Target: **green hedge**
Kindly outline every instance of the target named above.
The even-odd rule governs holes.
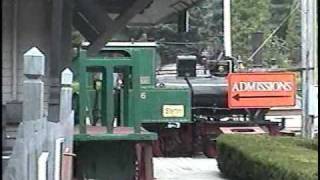
[[[223,135],[219,136],[217,143],[218,155],[217,159],[219,168],[226,177],[236,180],[314,180],[318,179],[318,141],[312,140],[306,140],[294,137],[273,137],[262,135]]]

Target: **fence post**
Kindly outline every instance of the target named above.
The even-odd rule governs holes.
[[[73,75],[72,71],[68,68],[67,68],[62,71],[61,76],[61,83],[62,87],[60,93],[60,112],[59,116],[62,127],[63,125],[64,133],[64,149],[63,149],[61,173],[62,177],[60,178],[63,180],[72,180],[72,156],[69,156],[72,154],[73,150],[73,130],[74,122],[72,108],[72,90],[71,86],[73,81]]]
[[[44,76],[45,68],[45,58],[43,54],[35,47],[33,47],[24,54],[24,74],[26,78],[23,83],[23,121],[37,120],[43,117],[43,108],[44,88],[44,84],[40,77]]]
[[[37,171],[37,150],[35,150],[39,142],[36,141],[37,130],[38,130],[37,126],[38,120],[43,118],[43,111],[44,89],[44,84],[40,77],[45,75],[45,58],[44,54],[40,52],[40,50],[35,47],[34,46],[23,55],[24,61],[24,74],[26,78],[23,83],[23,118],[22,116],[23,124],[23,130],[24,146],[25,148],[23,156],[23,162],[25,165],[22,171],[24,175],[25,179],[30,180],[36,179]]]
[[[72,71],[68,68],[67,68],[63,70],[61,74],[61,83],[62,87],[60,93],[61,93],[60,98],[60,116],[59,114],[60,121],[64,122],[70,114],[72,110],[72,89],[71,87],[73,79],[73,75]]]

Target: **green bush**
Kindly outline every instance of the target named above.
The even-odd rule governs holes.
[[[314,180],[318,179],[318,172],[317,168],[318,160],[318,141],[312,140],[306,140],[294,137],[273,137],[261,135],[223,135],[219,136],[217,143],[218,155],[217,159],[219,168],[224,175],[231,179],[240,180]]]

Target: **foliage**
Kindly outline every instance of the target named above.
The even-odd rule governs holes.
[[[301,35],[300,37],[301,29],[301,22],[300,11],[297,10],[293,15],[288,21],[288,25],[287,27],[285,39],[287,43],[289,51],[288,56],[289,59],[292,60],[292,63],[297,65],[300,61],[301,41]],[[291,6],[291,10],[301,1],[295,0],[294,0]]]
[[[272,63],[272,60],[276,60],[278,62],[276,63],[279,67],[283,68],[287,68],[289,65],[288,59],[289,51],[288,46],[286,41],[283,41],[283,40],[276,36],[274,36],[266,44],[264,48],[263,54],[265,66],[269,68]]]
[[[72,43],[74,47],[75,45],[75,47],[81,44],[81,42],[85,41],[84,40],[84,39],[81,35],[79,31],[76,31],[75,28],[72,32]]]
[[[270,9],[271,17],[268,24],[271,24],[269,25],[271,29],[275,29],[281,22],[289,13],[292,10],[293,0],[271,0]],[[286,31],[288,27],[288,21],[281,26],[281,27],[276,34],[279,38],[284,39],[285,39],[286,33]]]
[[[159,50],[163,64],[175,62],[176,55],[183,54],[198,54],[204,49],[211,50],[212,52],[222,50],[222,8],[222,0],[204,0],[196,6],[189,9],[189,28],[189,32],[181,33],[177,33],[177,27],[176,22],[165,23],[150,27],[129,27],[126,32],[128,36],[138,40],[140,36],[144,33],[161,44]],[[180,42],[180,44],[166,43],[167,42]]]
[[[268,23],[267,23],[271,15],[269,10],[270,6],[270,0],[245,0],[247,1],[239,0],[233,0],[232,3],[232,21],[231,19],[232,25],[232,44],[233,54],[235,57],[240,56],[245,60],[250,56],[250,50],[251,48],[249,44],[249,39],[251,33],[260,31],[265,33],[269,30]]]
[[[221,0],[203,0],[200,4],[194,7],[189,10],[190,14],[190,25],[197,28],[198,39],[205,44],[206,42],[210,47],[211,43],[216,43],[216,45],[221,44],[217,38],[218,37],[223,35],[223,1]]]
[[[280,179],[301,180],[301,179],[308,180],[313,180],[317,179],[318,175],[317,165],[318,161],[318,153],[317,149],[318,145],[317,141],[306,140],[294,137],[274,137],[262,135],[219,135],[217,146],[218,150],[218,165],[221,171],[227,176],[232,179],[243,180],[276,180]]]
[[[234,55],[238,55],[242,56],[244,60],[248,57],[251,48],[248,40],[251,32],[260,31],[265,34],[264,40],[271,34],[271,32],[279,26],[284,18],[294,9],[299,1],[297,0],[269,0],[261,2],[257,1],[251,2],[234,0],[232,3],[232,24],[233,28],[232,31],[233,49]],[[299,61],[300,41],[300,11],[296,11],[280,28],[276,33],[266,44],[262,49],[263,53],[262,57],[264,62],[264,67],[270,67],[272,58],[276,60],[276,64],[280,67],[288,67],[295,64]]]
[[[141,27],[137,28],[135,27],[127,28],[127,32],[126,32],[129,37],[139,41],[139,40],[143,33],[147,34],[149,38],[151,38],[160,43],[159,50],[162,61],[161,63],[164,64],[175,62],[176,58],[176,55],[183,54],[198,54],[200,49],[204,47],[199,45],[195,43],[187,44],[181,44],[169,43],[172,42],[183,42],[187,43],[190,42],[199,41],[199,37],[197,34],[197,29],[193,27],[189,28],[192,30],[188,33],[177,33],[177,24],[160,24],[160,25],[149,27]]]

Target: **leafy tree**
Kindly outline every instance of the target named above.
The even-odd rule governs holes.
[[[271,17],[269,21],[269,22],[271,29],[275,29],[281,22],[289,13],[291,9],[293,2],[293,0],[271,0],[270,9]],[[279,38],[284,39],[285,39],[286,33],[286,31],[288,27],[288,21],[281,26],[281,27],[276,34]]]
[[[83,38],[79,31],[78,31],[74,29],[73,28],[72,35],[72,44],[75,46],[77,46],[81,44],[81,42],[83,42],[85,38]]]
[[[270,58],[275,59],[280,67],[289,67],[297,64],[300,58],[300,40],[301,42],[300,35],[300,12],[296,8],[299,2],[297,0],[291,1],[285,0],[279,1],[271,0],[271,12],[272,16],[269,23],[271,28],[270,30],[273,30],[280,26],[280,28],[266,45],[265,49],[264,54],[265,61],[270,63]],[[289,15],[290,15],[287,21],[286,21],[281,25],[282,21]],[[293,14],[290,12],[294,12]]]
[[[216,37],[222,35],[223,31],[223,1],[221,0],[203,0],[199,5],[194,7],[190,9],[190,22],[191,26],[197,27],[199,38],[199,40],[203,42],[207,42],[211,43],[217,40]]]
[[[296,10],[293,15],[289,18],[288,23],[288,25],[286,31],[286,35],[285,39],[288,45],[289,53],[288,57],[292,62],[293,65],[298,65],[300,61],[301,41],[301,20],[300,11],[298,10]],[[299,6],[299,2],[298,0],[294,0],[292,4],[290,9],[293,10],[298,4]]]
[[[222,7],[222,0],[203,0],[202,2],[188,10],[189,14],[189,32],[183,33],[177,33],[177,26],[176,22],[161,24],[155,26],[149,27],[132,27],[128,28],[126,33],[131,37],[138,40],[142,33],[146,33],[155,40],[159,42],[163,42],[159,49],[162,60],[162,64],[171,63],[175,61],[176,55],[181,54],[199,54],[203,49],[216,50],[221,50],[222,46],[222,21],[223,23],[222,14],[223,16]],[[167,42],[184,42],[187,44],[176,44],[164,43]]]
[[[247,1],[239,0],[232,0],[232,22],[231,20],[232,27],[232,42],[233,56],[241,56],[244,61],[248,64],[247,58],[250,56],[250,51],[251,47],[249,43],[250,34],[258,31],[266,33],[269,29],[268,25],[268,21],[271,15],[270,12],[270,0],[245,0]]]
[[[129,27],[119,34],[119,36],[115,36],[113,40],[127,41],[133,38],[139,42],[140,38],[145,32],[149,37],[159,42],[163,42],[160,46],[160,53],[163,64],[174,62],[177,54],[199,54],[203,49],[207,49],[212,53],[217,50],[222,50],[223,36],[223,0],[203,0],[195,6],[189,9],[189,13],[190,31],[186,33],[177,33],[177,22],[163,23],[155,26],[147,27]],[[233,55],[236,57],[241,56],[244,61],[251,55],[250,34],[259,31],[264,33],[266,38],[281,22],[295,6],[300,1],[296,0],[231,0],[232,12],[231,11],[232,23],[232,43]],[[281,67],[285,67],[291,64],[290,61],[296,62],[300,59],[298,53],[300,49],[300,14],[297,10],[296,12],[265,45],[263,49],[263,58],[266,67],[270,65],[271,59],[275,58]],[[174,44],[165,42],[193,42],[188,44]],[[76,42],[80,38],[75,38]],[[251,64],[248,60],[246,63]]]
[[[284,41],[280,38],[276,36],[275,36],[271,38],[271,39],[267,44],[266,42],[265,50],[263,54],[264,61],[264,65],[265,67],[269,67],[274,63],[271,61],[276,60],[276,65],[278,65],[280,67],[285,68],[289,67],[288,55],[289,50],[287,46],[288,46],[286,41]]]

